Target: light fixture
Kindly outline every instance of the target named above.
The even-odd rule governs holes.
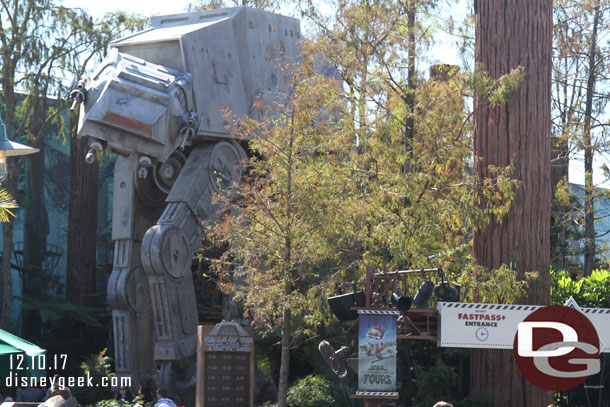
[[[418,292],[413,300],[413,308],[428,308],[428,302],[432,295],[434,288],[434,284],[430,281],[425,281],[421,286]]]
[[[39,149],[30,147],[25,145],[14,142],[8,139],[6,131],[6,127],[1,117],[0,118],[0,184],[8,177],[8,169],[6,161],[6,157],[24,155],[35,153],[39,151]]]
[[[391,303],[401,312],[406,312],[410,309],[413,302],[413,298],[409,297],[397,292],[393,292],[391,296]]]
[[[457,285],[453,287],[447,282],[442,282],[434,288],[434,294],[440,301],[449,302],[459,302],[461,286]]]
[[[333,314],[341,321],[348,321],[357,319],[358,315],[357,311],[351,310],[350,307],[363,307],[365,304],[365,292],[360,291],[339,295],[333,297],[327,298],[328,303]]]
[[[347,367],[348,367],[347,363],[346,363],[350,353],[350,349],[344,346],[336,351],[328,341],[324,340],[319,344],[318,349],[326,363],[336,376],[340,378],[344,378],[348,372]]]

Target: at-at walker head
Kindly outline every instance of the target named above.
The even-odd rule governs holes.
[[[261,114],[255,102],[261,98],[272,99],[288,93],[288,78],[285,66],[297,61],[300,45],[300,22],[296,19],[245,7],[151,17],[152,28],[112,42],[113,49],[97,70],[89,83],[82,83],[71,93],[75,103],[82,103],[78,135],[90,137],[91,153],[87,160],[94,160],[95,152],[107,147],[121,156],[139,155],[143,168],[158,161],[165,162],[175,150],[210,140],[218,140],[231,138],[225,115],[227,110],[237,117],[245,115],[259,119]]]

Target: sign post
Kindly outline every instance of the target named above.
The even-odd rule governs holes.
[[[253,407],[254,395],[254,348],[252,332],[237,323],[224,321],[214,326],[210,325],[202,325],[198,327],[197,382],[196,407]]]

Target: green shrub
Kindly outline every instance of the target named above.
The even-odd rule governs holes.
[[[555,305],[563,305],[571,295],[581,307],[601,307],[605,308],[610,307],[610,271],[606,270],[594,270],[590,276],[586,277],[574,277],[566,271],[562,270],[551,270],[551,303]]]
[[[93,383],[102,383],[102,377],[107,377],[110,384],[110,378],[115,375],[110,371],[110,358],[106,354],[107,349],[103,349],[99,354],[92,355],[81,364],[81,370],[84,375],[88,373],[91,376]],[[101,400],[112,398],[112,393],[109,387],[96,386],[94,387],[76,387],[71,390],[73,395],[82,406],[94,405]],[[119,407],[118,405],[111,407]],[[102,406],[109,407],[111,406]]]
[[[138,406],[147,407],[151,407],[155,404],[153,402],[143,403],[137,401],[139,400],[135,400],[132,402],[123,401],[111,399],[101,400],[95,403],[95,407],[133,407]]]
[[[315,376],[311,375],[299,380],[288,389],[287,402],[288,407],[323,407],[334,406],[334,399],[332,395],[332,385],[330,381],[320,376]]]
[[[420,373],[417,378],[416,407],[428,407],[433,405],[440,400],[450,401],[453,388],[455,384],[457,376],[452,367],[445,365],[439,356],[436,361],[435,366]]]

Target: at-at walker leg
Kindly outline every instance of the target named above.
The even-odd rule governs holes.
[[[166,199],[167,205],[157,223],[148,229],[143,238],[141,252],[143,268],[148,278],[150,297],[152,305],[155,337],[154,360],[160,363],[160,383],[171,393],[176,394],[176,383],[190,379],[194,373],[197,341],[197,329],[198,321],[194,289],[191,272],[192,258],[201,241],[205,228],[218,220],[223,204],[213,202],[217,193],[227,192],[231,186],[240,182],[242,170],[242,163],[246,156],[239,144],[228,142],[219,142],[194,147]]]
[[[164,206],[164,194],[155,193],[154,186],[136,176],[138,164],[136,154],[127,158],[121,157],[117,158],[114,174],[113,222],[112,233],[114,244],[113,270],[108,283],[108,297],[112,312],[114,340],[114,358],[116,375],[122,377],[130,377],[133,385],[145,385],[151,381],[156,381],[156,365],[151,357],[154,346],[154,338],[151,333],[153,328],[153,315],[148,287],[148,280],[141,263],[141,242],[145,232],[158,218]]]
[[[135,154],[127,158],[119,157],[115,166],[113,216],[113,238],[115,245],[113,270],[108,285],[109,302],[112,308],[115,350],[115,369],[118,376],[132,377],[133,385],[156,381],[158,364],[160,385],[174,395],[178,395],[177,382],[186,382],[194,375],[197,340],[196,333],[198,322],[194,288],[191,271],[192,258],[204,233],[204,228],[217,222],[223,204],[213,203],[215,194],[228,191],[233,183],[239,183],[242,171],[241,164],[247,155],[237,143],[219,142],[194,147],[187,159],[180,153],[169,158],[173,164],[170,169],[162,164],[146,171],[161,171],[173,184],[167,196],[156,186],[152,175],[142,171],[142,163]]]

